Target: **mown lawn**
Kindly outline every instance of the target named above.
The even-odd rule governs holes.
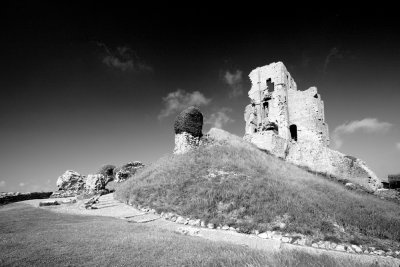
[[[118,187],[115,194],[119,200],[153,208],[160,212],[174,212],[180,215],[199,219],[217,224],[239,227],[244,233],[256,229],[260,231],[275,230],[278,221],[286,223],[283,231],[300,233],[313,236],[317,239],[332,239],[355,244],[360,244],[400,250],[400,205],[385,201],[368,194],[348,190],[342,185],[319,175],[315,175],[257,149],[235,138],[232,144],[222,142],[219,146],[206,146],[182,155],[167,155],[141,171],[135,176]]]
[[[195,237],[184,236],[156,228],[154,229],[141,225],[133,224],[113,218],[59,214],[18,203],[0,207],[0,266],[366,266],[361,263],[335,259],[327,255],[314,256],[299,252],[283,253],[268,253],[228,244],[208,241]]]

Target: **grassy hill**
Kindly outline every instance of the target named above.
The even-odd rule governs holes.
[[[279,229],[284,232],[294,232],[311,236],[316,240],[329,240],[362,244],[384,248],[399,249],[400,235],[400,208],[396,203],[387,202],[366,193],[351,191],[341,185],[322,176],[315,175],[266,153],[237,137],[218,129],[212,129],[207,136],[209,142],[198,149],[182,155],[167,155],[141,171],[135,176],[118,187],[115,196],[120,200],[156,209],[159,212],[172,212],[192,218],[196,218],[219,225],[227,225],[240,228],[241,232],[249,232],[254,229],[262,231]]]

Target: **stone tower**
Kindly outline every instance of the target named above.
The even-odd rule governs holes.
[[[315,87],[312,87],[305,91],[299,91],[295,82],[282,62],[272,63],[272,64],[257,68],[252,71],[249,76],[252,83],[252,86],[248,94],[252,102],[245,108],[246,134],[248,138],[257,133],[265,133],[270,131],[285,140],[302,141],[313,141],[325,146],[329,146],[329,137],[328,126],[325,121],[324,112],[324,104]]]
[[[303,91],[298,90],[295,82],[282,62],[276,62],[253,70],[249,75],[252,85],[249,92],[250,104],[246,106],[244,117],[246,124],[244,139],[254,144],[261,149],[267,150],[272,154],[294,164],[308,168],[308,169],[355,183],[369,190],[374,190],[382,186],[380,179],[368,168],[364,162],[354,157],[345,155],[329,148],[329,133],[324,114],[324,104],[315,86]]]

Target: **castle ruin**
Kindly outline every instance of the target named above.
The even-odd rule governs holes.
[[[381,182],[375,174],[359,159],[345,155],[329,148],[329,133],[324,114],[324,104],[315,86],[303,91],[298,90],[294,80],[282,62],[276,62],[253,70],[249,75],[252,85],[248,93],[251,103],[246,106],[244,117],[246,124],[244,139],[254,144],[259,148],[266,150],[275,155],[297,165],[305,167],[313,171],[322,173],[358,184],[367,189],[375,190],[381,186]]]

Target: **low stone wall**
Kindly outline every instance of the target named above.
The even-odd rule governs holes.
[[[284,159],[289,162],[299,166],[305,167],[312,171],[332,176],[340,179],[344,179],[350,182],[361,186],[367,190],[374,191],[382,187],[381,181],[367,166],[362,160],[349,156],[347,156],[342,153],[316,143],[307,141],[298,142],[286,140],[278,136],[271,131],[267,131],[245,136],[244,139],[254,144],[261,149],[268,150],[271,154]]]
[[[0,204],[4,204],[21,201],[33,199],[46,199],[50,197],[50,196],[53,192],[32,192],[25,193],[13,192],[10,192],[6,193],[1,193],[0,196]]]
[[[374,247],[363,245],[356,245],[348,243],[338,243],[330,241],[316,240],[312,237],[297,233],[285,233],[281,231],[266,231],[261,233],[257,230],[252,230],[249,235],[252,236],[264,239],[270,239],[277,240],[283,243],[287,243],[295,245],[312,247],[318,249],[328,250],[358,254],[381,256],[396,258],[400,258],[400,250],[391,250],[389,249],[385,251]],[[153,209],[141,206],[137,206],[129,202],[126,204],[133,206],[140,211],[157,214],[166,220],[180,224],[194,227],[230,231],[237,232],[241,232],[240,228],[235,228],[228,225],[216,225],[212,223],[207,223],[204,221],[197,218],[190,218],[185,216],[181,216],[175,213],[169,212],[165,212],[157,213],[157,211]],[[179,229],[181,234],[190,235],[196,235],[199,231],[195,228],[191,229]]]

